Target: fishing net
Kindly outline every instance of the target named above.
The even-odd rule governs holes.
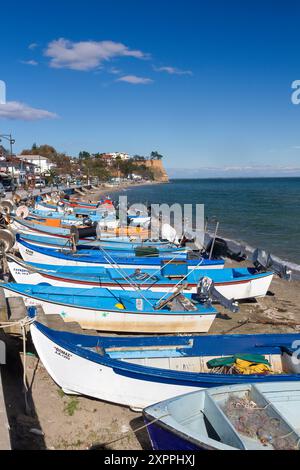
[[[263,408],[258,407],[256,403],[247,396],[240,398],[233,395],[230,395],[222,408],[224,413],[239,433],[250,438],[259,440],[264,446],[272,446],[274,450],[299,450],[300,439],[294,431],[287,431],[287,427],[281,418],[272,416],[268,412],[268,404]]]
[[[236,354],[236,355],[227,357],[223,357],[212,359],[207,362],[207,366],[210,370],[210,372],[221,374],[240,374],[249,375],[253,374],[262,375],[267,375],[272,373],[272,369],[270,363],[266,360],[264,356],[260,355],[250,354]]]

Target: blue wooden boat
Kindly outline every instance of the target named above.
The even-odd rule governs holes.
[[[134,253],[134,251],[138,249],[148,250],[157,250],[157,254],[162,253],[184,253],[188,251],[185,247],[178,247],[175,245],[170,243],[156,242],[149,242],[118,241],[120,242],[111,241],[108,237],[107,239],[97,240],[78,240],[76,245],[78,250],[82,248],[87,249],[102,248],[111,251],[118,251]],[[31,233],[25,233],[21,235],[22,240],[39,246],[53,248],[62,248],[69,249],[72,245],[71,240],[67,240],[57,237],[49,237]]]
[[[56,236],[54,237],[70,238],[71,234],[70,227],[65,228],[45,225],[39,224],[32,220],[28,220],[15,217],[13,216],[11,226],[17,233],[25,231],[26,232],[38,233],[42,235],[44,234],[49,236],[54,235]]]
[[[171,292],[175,290],[178,285],[184,283],[186,287],[183,292],[198,293],[203,276],[212,279],[214,286],[225,298],[237,300],[265,296],[268,290],[273,277],[273,272],[258,272],[253,268],[225,268],[221,270],[202,270],[188,271],[187,265],[172,263],[163,267],[159,270],[148,269],[144,271],[137,271],[133,269],[123,269],[122,271],[100,267],[83,267],[48,265],[36,263],[27,263],[11,255],[7,255],[8,266],[15,282],[30,284],[46,284],[64,287],[82,287],[86,288],[97,287],[105,287],[110,289],[125,290],[145,289],[154,291]]]
[[[55,212],[49,212],[41,210],[31,210],[26,220],[36,220],[57,219],[61,221],[61,223],[69,224],[74,222],[83,224],[84,218],[79,216],[75,213]],[[93,211],[86,215],[93,222],[98,222],[102,220],[111,221],[116,219],[115,214],[111,213]]]
[[[48,220],[58,220],[62,226],[79,225],[84,225],[85,218],[80,218],[73,214],[65,214],[53,213],[51,214],[43,213],[43,211],[31,211],[26,219],[27,221],[44,223]],[[110,217],[105,219],[100,215],[94,215],[92,214],[87,217],[92,223],[96,223],[105,220],[116,220]]]
[[[80,249],[77,253],[67,252],[64,250],[42,247],[25,242],[20,235],[16,236],[19,250],[23,259],[30,262],[35,262],[43,264],[59,265],[88,266],[92,265],[106,267],[114,267],[111,265],[117,265],[123,268],[137,268],[141,269],[148,268],[159,269],[163,264],[173,260],[182,261],[188,264],[188,269],[222,269],[224,266],[224,260],[212,260],[207,258],[189,259],[186,253],[169,254],[158,256],[133,256],[125,252],[114,252],[113,255],[106,251],[97,249],[91,250]]]
[[[77,288],[63,288],[46,285],[37,285],[6,283],[2,284],[6,297],[22,297],[27,305],[41,305],[46,315],[60,315],[66,321],[76,321],[85,328],[95,329],[103,331],[146,333],[204,332],[208,331],[217,313],[216,309],[209,304],[205,304],[192,294],[182,295],[180,291],[170,294],[140,290],[131,292],[127,291],[111,291],[105,288],[93,288],[89,289]]]
[[[148,425],[147,430],[154,450],[167,451],[226,450],[299,450],[300,436],[300,382],[281,381],[279,382],[235,385],[212,388],[178,396],[150,406],[143,411],[144,419]]]
[[[287,382],[293,382],[295,387],[299,387],[299,366],[293,366],[291,353],[298,350],[300,334],[221,335],[195,336],[104,337],[56,331],[36,322],[31,327],[31,335],[38,354],[48,372],[59,386],[67,393],[84,395],[115,403],[122,404],[137,409],[190,392],[218,386],[238,385],[242,387],[249,383],[272,384],[277,381],[282,385]],[[250,375],[238,374],[213,373],[207,366],[207,361],[215,357],[226,356],[234,354],[259,354],[265,356],[272,366],[273,373],[262,375],[255,373]]]

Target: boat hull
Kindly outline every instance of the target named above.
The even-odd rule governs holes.
[[[172,399],[188,392],[198,392],[206,388],[235,385],[240,387],[250,383],[259,383],[272,388],[275,381],[280,389],[288,382],[298,387],[300,374],[284,374],[258,375],[201,373],[199,367],[199,358],[192,354],[202,354],[207,358],[213,355],[225,355],[233,351],[249,352],[253,351],[266,354],[278,354],[279,350],[278,345],[286,342],[291,345],[300,336],[296,334],[276,335],[233,335],[232,340],[230,335],[204,336],[130,337],[112,337],[90,336],[53,330],[35,321],[30,328],[35,347],[45,367],[57,384],[63,388],[66,393],[85,395],[138,409],[163,401]],[[189,415],[196,413],[194,409],[188,408]],[[159,412],[155,418],[162,418],[164,413]],[[197,403],[196,411],[200,409]]]
[[[151,424],[155,419],[151,416],[144,412],[144,419],[153,450],[164,451],[188,451],[211,450],[215,449],[204,444],[194,442],[190,439],[183,435],[175,429],[170,430],[160,422]]]
[[[19,251],[24,261],[32,262],[42,264],[48,264],[62,266],[97,266],[109,268],[114,268],[114,266],[118,265],[123,268],[150,269],[160,269],[162,260],[168,261],[167,258],[141,258],[133,256],[127,256],[122,259],[121,257],[114,257],[114,259],[107,257],[108,253],[103,255],[103,262],[101,258],[97,261],[96,255],[94,259],[90,256],[85,258],[85,260],[76,255],[65,254],[56,250],[39,247],[20,240],[17,242]],[[189,270],[200,269],[224,269],[224,260],[213,261],[204,259],[190,261],[188,260],[191,264],[187,265]],[[179,255],[177,260],[184,261],[186,260]]]
[[[122,290],[125,288],[130,291],[137,290],[131,283],[122,284],[105,279],[101,279],[101,274],[98,280],[90,281],[86,279],[71,279],[66,275],[57,276],[54,272],[49,274],[30,271],[23,266],[13,261],[8,261],[8,265],[12,276],[17,283],[26,284],[31,284],[35,285],[48,283],[50,285],[64,287],[79,287],[83,288],[100,287],[104,287],[115,290]],[[259,277],[246,281],[237,280],[233,281],[215,282],[214,286],[222,295],[228,299],[234,299],[238,300],[257,297],[262,297],[266,295],[271,283],[273,275],[268,273],[263,277]],[[159,283],[153,284],[139,284],[139,288],[149,290],[153,292],[173,292],[177,284]],[[188,284],[187,289],[184,289],[183,293],[197,293],[197,284]]]
[[[41,305],[46,315],[60,315],[65,322],[78,322],[82,328],[102,331],[124,333],[145,333],[149,334],[172,333],[200,333],[207,332],[210,328],[215,318],[216,313],[195,314],[175,314],[169,313],[165,314],[137,312],[125,310],[114,311],[103,308],[103,310],[63,304],[58,302],[49,301],[13,290],[4,287],[5,297],[23,297],[26,307]]]
[[[181,385],[174,383],[161,383],[157,381],[146,381],[142,378],[131,377],[114,370],[113,368],[97,364],[72,353],[68,350],[57,344],[40,332],[34,324],[31,327],[31,333],[32,339],[38,354],[43,364],[54,381],[68,394],[80,394],[106,401],[128,406],[136,410],[140,410],[149,405],[161,400],[199,389],[199,387]]]

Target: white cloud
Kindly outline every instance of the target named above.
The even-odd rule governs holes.
[[[39,45],[36,43],[31,43],[30,45],[29,43],[28,49],[33,50]]]
[[[117,75],[121,74],[123,72],[119,69],[114,67],[111,68],[107,71],[112,74]]]
[[[128,76],[124,76],[116,80],[116,81],[120,81],[125,82],[132,84],[149,84],[153,82],[154,81],[148,78],[139,77],[134,75],[126,75]]]
[[[177,68],[169,66],[164,66],[160,67],[154,67],[154,70],[158,72],[165,72],[169,74],[176,75],[193,75],[193,73],[191,71],[187,70],[181,70]]]
[[[91,70],[99,67],[104,62],[116,57],[132,57],[140,59],[144,59],[148,57],[148,55],[138,50],[131,50],[126,46],[124,44],[111,41],[102,41],[98,42],[94,41],[89,41],[73,42],[64,38],[60,38],[49,43],[44,53],[44,55],[50,58],[50,66],[54,68],[65,68],[82,71]]]
[[[26,65],[37,66],[38,64],[38,62],[34,60],[29,60],[25,61],[21,61],[22,64]]]
[[[0,118],[15,120],[19,119],[20,120],[30,121],[44,119],[53,119],[58,117],[56,114],[42,109],[33,108],[23,103],[12,101],[5,104],[0,104]]]

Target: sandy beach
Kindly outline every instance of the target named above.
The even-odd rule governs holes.
[[[141,414],[134,412],[127,408],[79,396],[66,396],[52,380],[35,354],[32,346],[28,344],[28,353],[26,357],[27,367],[27,378],[30,389],[31,412],[29,416],[25,414],[21,378],[22,363],[21,340],[10,338],[8,366],[3,369],[3,380],[12,438],[12,446],[16,449],[86,449],[95,444],[110,442],[143,425]],[[233,314],[218,306],[219,314],[208,334],[230,334],[271,333],[298,332],[300,327],[300,281],[292,281],[288,282],[275,277],[271,285],[271,289],[266,297],[261,299],[240,303],[240,312]],[[108,449],[151,449],[146,432],[142,430],[136,435],[132,432],[123,439],[108,445]],[[227,263],[227,266],[235,267],[236,263]],[[38,431],[33,430],[41,430],[43,435],[37,435]]]
[[[3,378],[6,401],[11,429],[12,445],[13,449],[84,449],[116,440],[123,436],[124,438],[108,445],[108,449],[121,449],[134,450],[151,448],[146,431],[142,430],[136,434],[132,431],[143,425],[142,415],[127,408],[79,396],[66,396],[50,377],[36,355],[31,344],[27,344],[26,368],[31,408],[30,415],[25,413],[21,379],[23,358],[21,343],[20,339],[9,337],[9,346],[8,366],[3,369]],[[285,281],[275,276],[266,297],[255,300],[240,302],[240,311],[234,314],[218,306],[219,313],[208,334],[237,334],[297,332],[300,328],[300,281]],[[89,200],[97,201],[101,196],[124,190],[137,185],[118,185],[114,188],[108,187],[89,194]],[[237,263],[227,260],[226,267],[240,267],[250,262]],[[86,196],[81,197],[86,200]]]

